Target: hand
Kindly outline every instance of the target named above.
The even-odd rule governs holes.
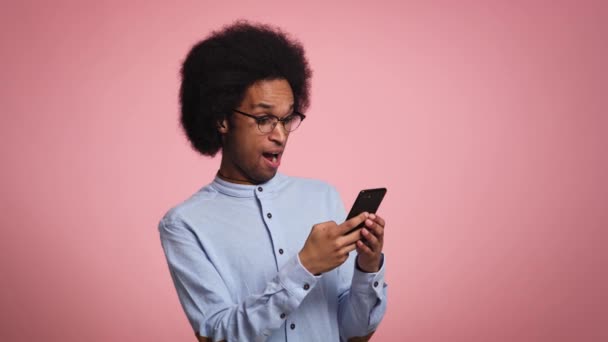
[[[322,273],[327,272],[337,267],[346,261],[350,252],[357,248],[357,243],[361,238],[361,230],[358,229],[349,234],[343,235],[366,220],[369,215],[365,212],[339,225],[332,221],[321,223],[314,225],[302,249],[299,253],[300,263],[311,273],[316,275]]]
[[[368,219],[365,220],[365,227],[360,229],[362,237],[365,242],[360,240],[356,242],[358,255],[357,259],[358,267],[365,272],[372,273],[379,272],[382,255],[383,242],[385,221],[381,217],[374,214],[370,214]]]

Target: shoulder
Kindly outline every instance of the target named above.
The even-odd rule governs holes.
[[[300,206],[304,206],[310,208],[316,208],[315,210],[326,215],[321,220],[323,221],[332,220],[336,222],[343,222],[346,216],[343,201],[337,188],[329,182],[319,179],[296,177],[289,177],[296,191],[294,193]]]
[[[323,180],[311,178],[297,177],[288,176],[284,182],[284,190],[286,190],[301,201],[317,201],[326,205],[338,202],[341,203],[341,197],[337,188],[328,182]]]
[[[338,193],[337,189],[331,184],[323,180],[318,179],[301,177],[289,176],[285,176],[285,184],[291,187],[295,187],[305,191],[320,193],[318,192],[331,193]]]
[[[198,213],[203,209],[209,206],[217,196],[217,191],[209,185],[206,185],[186,199],[170,208],[162,217],[159,226],[178,226],[185,225],[190,218]]]

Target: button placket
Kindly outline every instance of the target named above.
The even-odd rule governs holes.
[[[263,220],[270,235],[272,243],[275,247],[273,248],[278,270],[288,259],[283,257],[287,255],[284,242],[282,238],[281,229],[275,229],[280,222],[277,222],[277,217],[273,216],[274,210],[273,202],[271,198],[266,196],[271,194],[266,192],[262,197],[258,197]]]

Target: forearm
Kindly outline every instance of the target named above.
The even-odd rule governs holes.
[[[362,337],[369,339],[380,323],[386,310],[386,285],[384,282],[384,262],[377,273],[366,273],[355,269],[352,275],[352,280],[349,289],[342,294],[339,299],[339,311],[338,313],[341,335],[344,340],[357,337],[351,341],[360,341]]]
[[[161,220],[159,227],[162,245],[166,256],[171,275],[183,308],[194,331],[200,339],[207,338],[216,341],[226,340],[231,341],[251,340],[256,336],[263,337],[270,334],[281,326],[287,317],[299,307],[302,301],[319,280],[305,269],[295,255],[287,261],[263,289],[237,302],[223,278],[191,232],[178,222],[168,222]]]
[[[214,342],[211,338],[200,336],[197,332],[196,336],[199,342]],[[219,342],[226,342],[226,340],[222,340],[220,341],[216,341]]]
[[[318,279],[306,271],[299,263],[298,259],[295,257],[286,264],[268,284],[263,293],[249,296],[242,302],[234,304],[227,301],[209,305],[203,300],[199,301],[200,305],[207,305],[204,318],[193,313],[192,317],[199,327],[197,337],[203,341],[209,341],[202,338],[207,338],[213,341],[223,340],[232,341],[253,340],[257,337],[263,338],[269,336],[282,325],[289,315],[297,309],[310,290],[314,287]],[[185,312],[190,316],[189,309]]]

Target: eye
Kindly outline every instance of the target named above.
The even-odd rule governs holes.
[[[286,117],[282,120],[285,123],[283,124],[288,124],[292,122],[295,118],[296,115],[292,114],[293,115],[290,115]]]
[[[259,125],[268,125],[272,123],[273,122],[273,118],[270,116],[261,116],[256,119]]]

